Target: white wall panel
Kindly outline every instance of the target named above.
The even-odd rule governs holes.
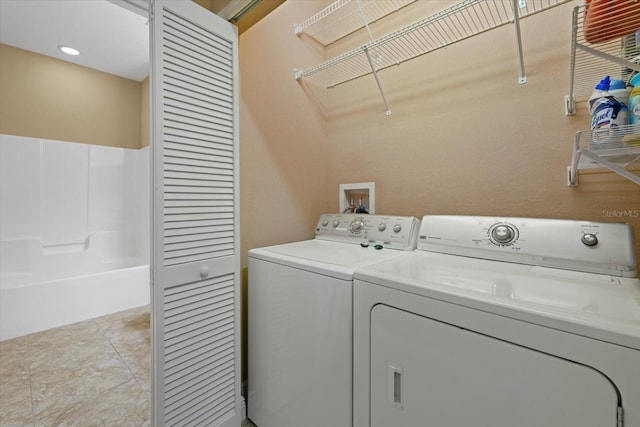
[[[9,135],[0,135],[0,235],[3,240],[40,236],[40,196],[41,192],[40,185],[40,139],[21,137]]]
[[[149,150],[135,150],[6,135],[0,135],[0,226],[1,256],[0,263],[3,272],[34,271],[50,268],[46,254],[75,251],[93,252],[102,262],[134,257],[146,261],[149,256],[149,203],[150,197]]]

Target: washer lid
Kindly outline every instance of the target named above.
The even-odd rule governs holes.
[[[444,254],[416,251],[397,258],[360,269],[355,272],[355,279],[465,306],[625,346],[640,349],[640,280],[603,275],[477,259]]]
[[[377,262],[400,256],[404,252],[397,250],[383,248],[379,250],[370,245],[366,247],[350,244],[315,239],[249,250],[249,257],[277,263],[330,276],[352,281],[354,269]]]

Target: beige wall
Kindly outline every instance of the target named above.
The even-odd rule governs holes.
[[[293,68],[302,61],[311,62],[323,59],[295,40],[292,23],[314,13],[315,1],[295,1],[284,4],[282,14],[279,8],[240,36],[240,101],[241,225],[243,256],[243,266],[246,266],[246,249],[314,237],[313,229],[318,217],[326,208],[326,182],[327,160],[324,122],[319,105],[311,100],[303,88],[293,77]]]
[[[150,85],[150,78],[148,77],[141,82],[140,99],[141,122],[140,133],[140,147],[145,147],[150,145],[150,95],[149,91]]]
[[[129,148],[141,148],[141,82],[126,79],[56,59],[0,44],[0,133],[15,135]]]
[[[393,113],[387,117],[374,80],[369,76],[328,90],[314,88],[311,83],[294,84],[291,74],[292,67],[307,68],[320,62],[326,50],[310,39],[294,37],[291,27],[325,6],[327,2],[290,0],[241,37],[241,52],[243,107],[241,118],[243,244],[243,249],[311,236],[313,224],[322,211],[337,212],[339,183],[376,182],[376,212],[412,215],[449,214],[520,216],[630,222],[634,227],[640,244],[640,217],[609,218],[610,212],[640,212],[640,187],[611,172],[581,174],[579,188],[569,188],[566,183],[566,169],[570,162],[574,132],[589,125],[584,103],[579,103],[577,116],[564,116],[563,97],[568,93],[571,2],[521,21],[528,83],[518,85],[518,67],[513,26],[507,25],[379,73]],[[440,9],[454,2],[423,0],[372,26],[376,37],[427,14],[425,8]],[[365,35],[362,31],[326,49],[327,59],[365,42]],[[323,190],[303,190],[308,169],[325,181]],[[288,226],[307,226],[306,232],[290,233]],[[304,137],[291,129],[304,124]],[[309,209],[294,211],[291,202]],[[316,198],[324,192],[325,202],[319,205]],[[304,162],[305,168],[294,167]]]
[[[295,1],[286,3],[266,17],[241,35],[239,44],[240,58],[240,179],[241,239],[243,284],[242,319],[243,379],[247,377],[247,251],[252,248],[312,238],[317,217],[326,209],[326,135],[321,110],[316,102],[311,102],[305,90],[293,79],[293,68],[299,65],[299,61],[314,62],[322,61],[322,54],[311,52],[303,45],[292,43],[293,22],[299,22],[315,12],[315,1]]]

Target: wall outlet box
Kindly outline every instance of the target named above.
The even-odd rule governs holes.
[[[371,214],[375,214],[375,182],[367,182],[365,183],[359,183],[339,184],[339,206],[340,212],[348,212],[359,213],[358,211],[366,210],[367,213]]]

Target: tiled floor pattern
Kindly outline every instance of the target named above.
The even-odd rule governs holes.
[[[121,427],[150,425],[150,340],[149,307],[142,307],[6,341],[0,343],[0,426],[116,426]]]
[[[93,426],[133,427],[150,426],[150,313],[148,307],[142,307],[6,341],[0,342],[0,427],[29,426],[37,427],[68,426],[86,427]],[[241,427],[256,427],[245,418]]]

